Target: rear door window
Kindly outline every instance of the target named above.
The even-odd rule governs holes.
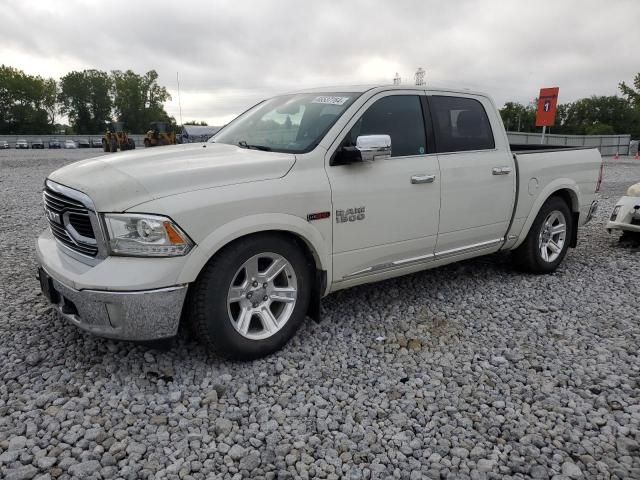
[[[433,121],[436,140],[436,149],[438,153],[464,151],[495,149],[495,144],[494,138],[487,114],[482,104],[477,100],[470,98],[446,96],[430,96],[429,104]]]

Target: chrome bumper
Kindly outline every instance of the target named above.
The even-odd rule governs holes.
[[[120,292],[93,290],[74,290],[52,277],[45,271],[50,282],[49,286],[53,288],[49,296],[57,312],[66,320],[84,330],[99,336],[116,339],[136,341],[157,340],[176,336],[188,285],[183,285],[159,289],[130,292]]]

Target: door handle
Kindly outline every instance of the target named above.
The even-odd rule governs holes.
[[[512,168],[507,166],[508,167],[494,167],[492,170],[492,174],[495,175],[506,175],[512,172]]]
[[[411,178],[411,184],[416,184],[433,183],[435,180],[436,176],[434,175],[413,175]]]

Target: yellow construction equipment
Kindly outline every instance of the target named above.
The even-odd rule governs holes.
[[[150,122],[150,127],[145,136],[144,143],[145,147],[149,147],[167,145],[173,145],[177,144],[175,131],[172,124],[168,122]]]
[[[133,139],[129,138],[127,133],[124,130],[124,122],[112,122],[102,140],[102,144],[104,152],[115,152],[119,149],[122,151],[135,149],[135,143]]]

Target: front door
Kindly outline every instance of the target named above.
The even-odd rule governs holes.
[[[363,114],[355,116],[347,126],[348,134],[327,152],[328,159],[339,147],[354,145],[358,135],[386,134],[391,137],[392,158],[332,167],[327,159],[326,168],[331,187],[333,208],[333,266],[334,282],[339,282],[429,261],[433,255],[436,244],[440,204],[440,182],[437,156],[428,152],[421,96],[415,91],[396,91],[375,94],[362,108]]]

